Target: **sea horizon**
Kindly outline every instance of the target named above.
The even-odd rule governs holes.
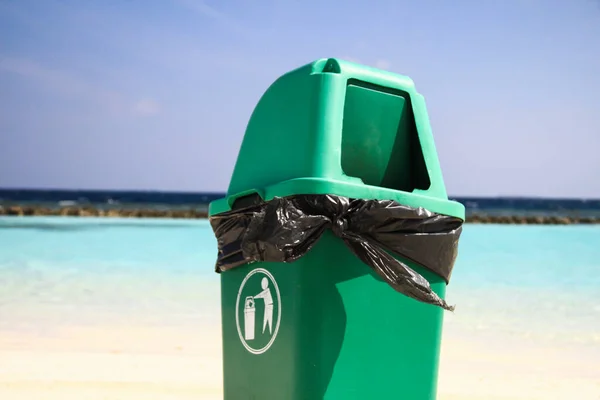
[[[226,192],[212,191],[179,191],[157,190],[121,190],[75,189],[26,188],[0,188],[0,206],[10,206],[31,205],[48,207],[87,206],[107,208],[116,207],[133,207],[170,209],[191,208],[206,210],[210,202],[226,196]],[[461,203],[465,206],[467,216],[476,215],[498,216],[509,215],[527,216],[586,217],[600,218],[600,199],[588,198],[513,196],[459,196],[449,195],[450,199]]]
[[[0,194],[6,194],[14,192],[45,193],[51,192],[62,193],[133,193],[156,194],[179,195],[205,195],[221,197],[227,194],[227,190],[180,190],[158,189],[115,189],[83,188],[38,187],[0,187]],[[525,199],[538,200],[561,201],[600,201],[600,197],[570,196],[554,196],[532,195],[504,195],[500,194],[494,195],[463,195],[448,193],[449,199]]]

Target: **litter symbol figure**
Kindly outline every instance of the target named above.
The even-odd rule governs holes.
[[[281,317],[281,296],[278,285],[273,275],[268,271],[262,268],[256,268],[248,273],[241,283],[236,300],[236,325],[238,334],[243,346],[250,352],[254,354],[262,354],[270,348],[278,334]],[[262,330],[260,327],[262,321]]]
[[[255,299],[262,299],[264,302],[264,311],[262,331],[264,335],[267,323],[269,327],[269,335],[272,335],[273,313],[274,307],[273,300],[269,286],[269,280],[264,276],[261,281],[261,286],[263,290],[258,294],[254,296],[249,296],[245,298],[244,315],[244,340],[253,340],[255,337],[255,320],[256,316]]]
[[[263,299],[265,304],[264,313],[262,333],[264,334],[267,323],[269,326],[269,334],[272,335],[273,311],[273,299],[271,293],[269,286],[268,288],[269,282],[265,276],[261,281],[262,291],[253,298],[256,299]]]

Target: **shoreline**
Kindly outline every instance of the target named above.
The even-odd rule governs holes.
[[[58,216],[132,218],[159,218],[182,219],[208,219],[207,207],[201,208],[186,208],[166,209],[135,207],[115,208],[117,207],[101,208],[90,206],[69,206],[52,208],[43,206],[29,205],[14,205],[6,206],[0,205],[0,216]],[[493,215],[482,213],[473,213],[466,216],[466,223],[480,224],[545,225],[600,224],[600,216],[570,216],[548,215]]]

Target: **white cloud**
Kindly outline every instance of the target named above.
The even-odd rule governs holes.
[[[361,60],[357,58],[349,56],[344,56],[340,58],[342,60],[359,64],[361,64]]]
[[[24,78],[28,78],[39,82],[46,86],[59,91],[72,94],[84,92],[89,89],[86,84],[70,75],[58,70],[44,67],[30,60],[17,58],[4,57],[0,59],[0,70],[19,75]]]
[[[387,60],[383,59],[379,59],[375,62],[375,66],[380,69],[386,70],[390,68],[391,67],[391,63]]]
[[[137,102],[134,106],[134,112],[139,115],[146,116],[157,114],[160,110],[160,104],[153,99],[145,98],[147,99],[142,99]]]
[[[222,25],[228,29],[242,35],[247,35],[251,33],[237,20],[213,7],[210,6],[201,0],[175,0],[179,5],[206,18],[211,19]]]
[[[66,96],[76,97],[103,107],[117,111],[122,103],[122,96],[118,93],[107,89],[99,85],[93,84],[71,73],[61,70],[48,67],[27,59],[20,58],[0,57],[0,72],[4,71],[8,73],[14,74],[37,83],[46,88]]]

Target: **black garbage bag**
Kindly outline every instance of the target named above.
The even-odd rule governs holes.
[[[258,261],[291,263],[308,252],[318,240],[326,229],[331,229],[336,236],[342,239],[355,255],[371,268],[397,291],[414,299],[450,310],[455,308],[449,305],[432,290],[427,280],[405,263],[394,258],[390,253],[411,261],[441,276],[448,284],[456,257],[458,242],[462,229],[463,219],[437,214],[422,208],[412,208],[390,200],[363,200],[331,195],[295,195],[241,207],[210,217],[210,222],[218,242],[217,273]]]

